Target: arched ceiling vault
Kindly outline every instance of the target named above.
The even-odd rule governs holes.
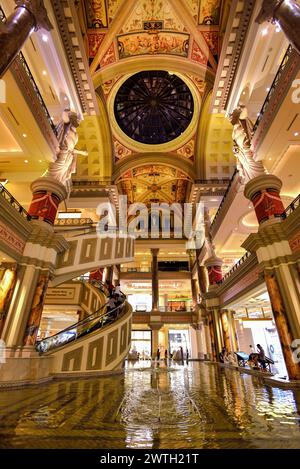
[[[96,179],[118,183],[121,192],[128,189],[133,200],[139,199],[148,200],[157,198],[169,202],[177,197],[182,201],[191,182],[195,179],[211,177],[223,177],[229,167],[228,176],[231,169],[230,150],[228,141],[229,129],[224,116],[209,116],[210,91],[213,87],[223,38],[224,30],[231,0],[81,0],[84,14],[82,25],[87,52],[89,59],[91,76],[98,95],[100,116],[95,116],[92,123],[89,117],[80,129],[80,146],[89,152],[89,157],[79,157],[77,178]],[[167,148],[135,144],[125,139],[115,124],[114,108],[113,104],[116,91],[125,79],[137,73],[149,70],[161,70],[180,76],[188,85],[197,103],[194,115],[197,124],[187,129],[187,138],[181,137]],[[224,141],[227,146],[225,153],[218,143]],[[133,194],[134,190],[139,190],[138,198]],[[138,184],[133,180],[138,173]],[[147,186],[146,173],[151,184]],[[160,174],[153,177],[149,174]],[[150,186],[153,193],[149,194]],[[207,163],[207,154],[210,159]]]

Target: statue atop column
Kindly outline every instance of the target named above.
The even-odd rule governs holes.
[[[281,28],[289,41],[300,55],[300,7],[295,0],[263,0],[261,10],[255,21],[260,24],[266,21],[271,21],[278,24]]]
[[[62,184],[66,187],[68,193],[70,193],[71,185],[71,180],[72,174],[76,173],[77,154],[82,154],[86,155],[87,153],[75,150],[75,146],[77,145],[78,139],[77,129],[80,123],[79,117],[76,113],[66,109],[63,113],[62,120],[57,127],[59,146],[57,150],[56,160],[50,163],[45,176],[49,176]]]
[[[13,13],[9,16],[5,22],[0,22],[0,48],[1,52],[0,57],[0,78],[3,76],[31,34],[39,29],[50,31],[53,27],[48,17],[46,9],[43,0],[15,0],[16,7]]]
[[[216,256],[215,251],[215,245],[214,245],[211,233],[211,222],[209,214],[209,210],[206,206],[204,209],[204,216],[205,236],[205,243],[209,259],[210,257],[214,257]]]
[[[251,148],[251,139],[253,132],[253,125],[247,115],[247,111],[245,106],[240,105],[229,115],[229,119],[233,126],[233,130],[234,152],[238,160],[237,167],[241,175],[243,184],[244,184],[256,177],[267,173],[261,161],[256,161],[254,153]]]

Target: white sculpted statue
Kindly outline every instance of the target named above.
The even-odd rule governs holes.
[[[229,119],[233,126],[233,130],[234,152],[237,157],[238,161],[237,167],[242,177],[243,184],[245,184],[252,179],[258,176],[267,173],[261,161],[255,161],[254,157],[254,153],[251,148],[251,139],[253,131],[253,125],[247,115],[246,107],[241,105],[234,110],[229,116]]]
[[[216,256],[215,251],[215,245],[214,245],[211,233],[211,222],[208,208],[206,206],[204,209],[204,216],[205,236],[205,243],[208,254],[208,257],[214,257]]]
[[[57,150],[57,158],[55,162],[50,163],[46,176],[50,176],[65,185],[69,194],[71,187],[71,177],[76,171],[77,154],[82,154],[87,155],[87,152],[81,152],[74,149],[78,141],[77,128],[80,122],[77,114],[69,110],[65,110],[62,117],[62,122],[57,126],[59,146]]]

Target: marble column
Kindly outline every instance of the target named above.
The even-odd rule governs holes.
[[[255,21],[260,24],[266,21],[276,22],[280,27],[282,29],[288,40],[297,51],[300,55],[300,7],[295,0],[263,0],[261,11]]]
[[[0,57],[0,79],[10,66],[12,62],[20,51],[26,41],[33,32],[42,29],[49,31],[53,28],[47,15],[43,0],[15,0],[16,7],[13,13],[7,18],[6,22],[0,24],[0,48],[1,52]]]
[[[263,272],[270,299],[277,330],[280,340],[287,370],[290,379],[300,379],[300,364],[294,362],[292,342],[300,337],[300,322],[299,318],[300,304],[300,297],[298,283],[298,278],[296,278],[295,264],[288,238],[285,230],[282,216],[284,209],[280,196],[280,190],[282,186],[280,179],[272,175],[262,175],[248,182],[245,188],[245,196],[253,203],[259,224],[258,234],[251,234],[242,246],[251,252],[256,252],[257,258]]]
[[[208,324],[210,336],[211,351],[212,357],[210,358],[214,361],[218,360],[217,359],[217,350],[216,337],[214,323],[214,319],[213,314],[211,311],[208,316]]]
[[[152,259],[152,312],[158,312],[159,310],[159,289],[158,268],[158,257],[159,249],[151,249]]]
[[[24,336],[23,345],[26,346],[34,346],[36,342],[37,337],[42,315],[44,304],[46,294],[49,281],[49,272],[45,273],[41,273],[39,276],[31,306],[29,316],[26,327]]]
[[[6,266],[4,265],[1,273],[0,290],[0,339],[4,328],[6,317],[10,304],[15,286],[16,282],[16,265],[12,266]]]
[[[281,292],[280,286],[275,273],[265,272],[265,280],[271,303],[277,330],[279,335],[286,366],[290,379],[300,380],[300,363],[295,362],[293,355],[293,350],[291,345],[297,337],[293,336],[290,323],[289,322],[288,315]]]
[[[188,251],[189,259],[189,268],[191,276],[191,286],[192,300],[193,310],[196,310],[198,302],[197,293],[196,279],[193,278],[193,269],[195,260],[194,255],[195,250],[190,250]]]
[[[159,347],[159,332],[163,325],[164,324],[158,323],[160,324],[151,324],[150,327],[152,331],[152,357],[155,357],[158,349]],[[162,355],[161,358],[163,358]]]
[[[234,351],[232,346],[230,326],[229,322],[228,313],[227,311],[222,311],[221,316],[221,322],[223,334],[224,345],[226,348],[227,352],[232,352]]]

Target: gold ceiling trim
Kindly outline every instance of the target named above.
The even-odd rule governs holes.
[[[193,62],[188,59],[177,56],[168,56],[164,55],[148,56],[136,56],[125,59],[122,60],[107,66],[105,68],[98,71],[93,75],[93,80],[95,88],[96,89],[107,81],[111,80],[120,75],[130,75],[147,70],[164,70],[171,71],[177,74],[178,73],[195,75],[209,83],[213,86],[215,78],[214,72],[198,62]]]
[[[114,181],[118,180],[125,172],[134,168],[143,166],[148,165],[162,165],[172,167],[185,173],[192,182],[195,177],[194,165],[187,160],[185,160],[173,154],[154,152],[148,152],[150,153],[135,154],[128,157],[124,159],[119,161],[115,166],[112,178],[113,182]]]

